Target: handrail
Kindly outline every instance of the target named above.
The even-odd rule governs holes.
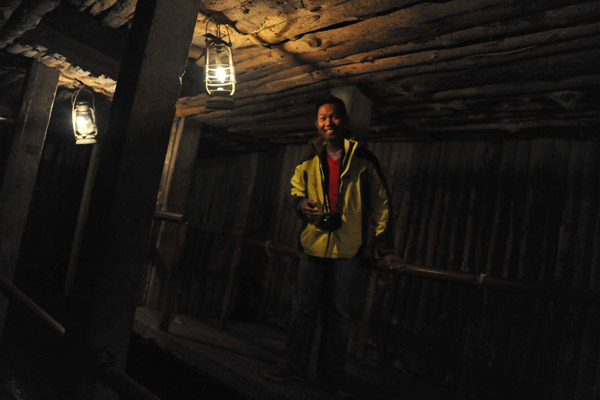
[[[246,243],[256,245],[264,248],[269,252],[271,251],[277,253],[293,256],[297,256],[301,253],[298,249],[284,244],[270,241],[262,241],[245,237],[240,237],[240,240]]]
[[[173,222],[180,222],[185,221],[186,218],[185,215],[178,213],[166,211],[155,211],[154,216],[155,219]]]
[[[21,304],[39,320],[47,326],[48,326],[53,333],[60,338],[64,337],[65,328],[40,307],[6,278],[0,275],[0,290],[9,300],[13,300]]]
[[[384,271],[432,279],[461,283],[488,289],[494,289],[546,298],[580,302],[596,306],[600,306],[600,293],[588,290],[582,290],[573,288],[552,286],[535,283],[520,282],[494,277],[484,273],[478,274],[439,268],[423,266],[407,263],[399,263],[391,268],[380,260],[364,259],[360,264],[365,268],[372,270]],[[290,246],[270,241],[261,241],[249,238],[241,237],[242,242],[259,246],[264,248],[268,251],[293,256],[299,255],[300,251]]]
[[[137,400],[161,400],[155,395],[131,377],[123,372],[112,366],[108,366],[99,371],[102,381],[120,395],[124,395]],[[47,313],[11,282],[3,276],[0,276],[0,290],[9,300],[13,300],[22,305],[37,319],[47,326],[58,337],[64,339],[65,328]]]
[[[407,275],[418,276],[426,278],[448,281],[477,286],[484,289],[493,289],[545,298],[585,303],[589,305],[600,306],[600,293],[588,290],[583,290],[567,287],[550,286],[537,283],[531,283],[512,281],[507,279],[497,278],[484,273],[478,274],[428,267],[405,263],[394,265],[391,269],[386,265],[379,261],[368,266],[369,269],[384,271],[389,271]]]

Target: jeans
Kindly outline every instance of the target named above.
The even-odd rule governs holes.
[[[313,331],[315,318],[320,310],[321,320],[321,343],[318,362],[318,374],[321,379],[332,382],[343,379],[348,341],[351,325],[351,307],[359,265],[359,259],[334,259],[314,257],[301,254],[298,270],[297,293],[293,306],[288,337],[285,348],[284,357],[296,366],[302,361],[302,357],[308,353]]]

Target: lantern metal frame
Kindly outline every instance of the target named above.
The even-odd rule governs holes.
[[[88,90],[82,87],[73,93],[71,100],[72,110],[72,119],[73,131],[75,138],[77,144],[93,144],[97,143],[96,137],[98,133],[95,114],[95,103],[93,94]],[[80,112],[84,112],[90,117],[90,123],[92,127],[92,131],[88,133],[82,133],[78,131],[77,125],[78,113]],[[89,101],[76,101],[82,91],[88,93],[91,98],[91,106]]]
[[[232,46],[229,31],[227,25],[225,25],[225,31],[222,31],[221,24],[216,24],[215,35],[208,32],[209,21],[206,26],[205,39],[206,46],[205,51],[205,89],[209,96],[232,96],[235,92],[236,86],[235,71],[233,63]]]

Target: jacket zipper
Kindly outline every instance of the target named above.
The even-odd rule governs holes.
[[[319,160],[319,166],[321,178],[321,186],[323,191],[324,197],[329,203],[329,198],[325,193],[328,188],[325,188],[325,184],[324,173],[322,164],[322,160],[315,147],[311,146],[313,149]],[[330,243],[333,233],[332,231],[328,231],[327,241],[323,257],[327,255],[329,248]],[[340,174],[338,188],[338,197],[341,193],[342,183],[342,176],[346,174],[348,168],[348,164],[346,164],[346,167],[342,173]],[[354,149],[355,144],[351,149],[350,146],[348,150],[345,154],[340,167],[341,168],[345,161],[347,157],[350,157],[350,154]],[[341,204],[338,204],[339,211],[341,214]],[[326,207],[331,208],[328,203]],[[352,146],[352,143],[349,144]],[[348,161],[349,164],[349,158]]]
[[[323,191],[324,201],[325,199],[324,203],[323,212],[325,212],[325,208],[326,206],[329,210],[330,209],[330,205],[328,204],[324,204],[329,202],[329,198],[326,194],[325,179],[322,163],[322,161],[319,155],[317,153],[317,156],[319,160],[319,167],[321,178],[321,187]],[[332,231],[328,231],[328,234],[327,241],[323,256],[325,258],[328,252],[329,247],[332,235]]]

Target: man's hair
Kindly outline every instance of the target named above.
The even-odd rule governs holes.
[[[341,112],[343,116],[348,116],[347,113],[345,103],[339,98],[332,95],[330,95],[325,98],[321,100],[316,104],[315,109],[315,115],[318,116],[318,112],[320,107],[325,104],[331,104],[336,105]]]

